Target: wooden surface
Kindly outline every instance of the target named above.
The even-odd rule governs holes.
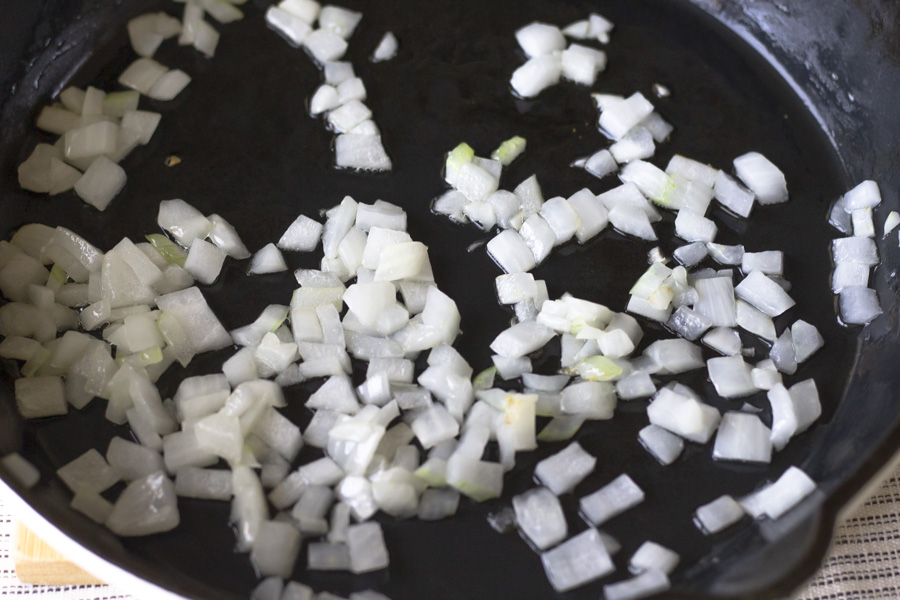
[[[17,521],[15,528],[14,551],[14,561],[17,577],[22,583],[45,585],[95,585],[104,583],[69,561],[23,525]]]

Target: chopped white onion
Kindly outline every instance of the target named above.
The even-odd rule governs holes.
[[[390,31],[385,33],[373,52],[372,59],[373,62],[381,62],[389,60],[396,56],[398,48],[398,42],[396,36]]]
[[[627,474],[622,474],[605,486],[590,495],[582,497],[579,502],[581,512],[595,525],[600,525],[627,510],[643,502],[645,497],[644,493]]]
[[[789,198],[784,174],[770,161],[762,155],[756,152],[751,152],[734,159],[734,165],[736,174],[756,195],[758,201],[764,205],[785,202]]]

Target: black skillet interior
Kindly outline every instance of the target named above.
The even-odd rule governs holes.
[[[888,110],[900,91],[897,13],[889,2],[813,3],[791,8],[771,2],[608,0],[449,2],[344,0],[341,4],[365,12],[348,53],[369,91],[369,101],[396,167],[388,176],[334,171],[330,135],[305,107],[321,76],[302,50],[293,49],[263,24],[264,1],[250,1],[243,21],[219,27],[223,35],[214,61],[168,41],[156,58],[189,72],[194,82],[170,104],[142,100],[142,107],[164,113],[154,140],[124,160],[129,182],[105,213],[99,213],[69,193],[50,199],[20,191],[14,169],[44,137],[31,126],[37,111],[68,83],[114,89],[117,74],[135,58],[122,31],[126,19],[152,8],[180,14],[180,5],[160,2],[15,2],[6,3],[0,23],[2,51],[0,233],[4,238],[24,222],[69,226],[103,249],[154,231],[158,201],[177,197],[232,221],[252,251],[275,239],[300,212],[312,215],[350,195],[364,203],[383,198],[406,208],[413,237],[428,243],[438,283],[460,304],[463,332],[456,345],[477,370],[490,364],[487,345],[511,318],[494,300],[493,279],[499,271],[479,246],[488,236],[429,214],[430,199],[442,192],[442,154],[464,139],[483,155],[514,133],[528,138],[528,152],[502,175],[506,189],[536,172],[547,197],[570,194],[587,185],[596,193],[614,186],[566,165],[606,144],[595,126],[596,111],[586,90],[566,82],[529,101],[516,100],[507,89],[509,74],[523,61],[512,32],[533,19],[563,25],[597,10],[617,24],[597,92],[652,95],[653,83],[667,85],[673,95],[652,101],[677,130],[653,159],[662,166],[675,151],[725,169],[735,156],[756,149],[785,170],[792,196],[788,204],[758,210],[745,222],[713,209],[723,243],[745,243],[748,250],[783,249],[798,308],[775,321],[780,329],[800,317],[818,325],[828,344],[789,381],[815,377],[825,406],[822,420],[764,467],[713,463],[709,447],[690,446],[674,465],[663,469],[636,442],[636,432],[646,424],[645,402],[622,403],[614,420],[586,425],[576,438],[600,459],[595,473],[564,501],[572,533],[584,529],[575,500],[625,471],[647,492],[648,501],[606,527],[624,546],[616,561],[621,577],[630,554],[647,538],[672,548],[683,556],[669,597],[772,597],[785,593],[811,574],[824,552],[836,512],[896,448],[900,411],[893,395],[897,341],[896,242],[879,240],[884,261],[873,277],[886,313],[865,330],[838,326],[829,285],[829,240],[837,235],[824,221],[828,206],[847,186],[867,177],[880,180],[885,200],[877,221],[898,205],[900,118]],[[17,367],[4,362],[0,394],[0,453],[18,450],[40,467],[43,481],[22,495],[57,526],[96,553],[164,587],[193,598],[246,598],[257,580],[246,556],[234,554],[227,504],[181,500],[182,525],[170,533],[135,540],[117,538],[68,509],[69,493],[53,475],[55,468],[127,431],[104,421],[102,400],[62,418],[24,423],[17,417],[11,391]],[[436,523],[382,519],[393,564],[388,570],[360,577],[295,570],[295,579],[340,594],[372,587],[398,599],[553,598],[538,558],[520,537],[491,531],[484,517],[530,486],[533,464],[562,446],[554,443],[520,458],[506,480],[503,499],[479,505],[464,501],[456,518]],[[621,309],[652,245],[607,231],[584,247],[566,245],[535,271],[556,297],[565,291]],[[777,523],[750,524],[707,538],[691,523],[692,510],[724,493],[743,494],[794,464],[800,465],[821,484],[816,496]],[[269,303],[287,303],[294,285],[291,273],[250,278],[243,263],[229,261],[219,281],[203,291],[227,329],[244,325]],[[197,358],[187,371],[174,367],[159,384],[170,395],[181,376],[217,371],[228,350]],[[400,39],[400,54],[390,62],[374,65],[366,58],[388,29]],[[313,385],[287,389],[288,416],[305,425],[310,415],[302,404]],[[721,410],[741,405],[720,399],[702,375],[685,379]],[[671,214],[660,228],[663,252],[673,251]],[[595,583],[564,597],[595,598],[601,586]],[[289,267],[314,266],[314,256],[291,254]],[[764,393],[748,398],[770,419]],[[667,334],[649,323],[647,341]],[[552,349],[535,365],[551,370]],[[170,154],[182,158],[176,167],[164,165]],[[318,456],[305,448],[300,461]]]

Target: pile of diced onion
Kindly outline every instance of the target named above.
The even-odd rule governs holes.
[[[716,244],[717,225],[706,214],[713,199],[738,217],[748,218],[754,205],[788,201],[783,172],[755,151],[734,159],[734,176],[676,153],[663,171],[648,161],[673,130],[641,93],[626,98],[594,93],[600,112],[598,126],[613,143],[577,164],[600,179],[616,172],[623,184],[598,196],[588,189],[546,200],[535,175],[508,191],[500,189],[502,170],[526,150],[523,137],[507,139],[487,160],[463,143],[448,154],[444,176],[452,189],[433,202],[433,211],[496,233],[485,248],[504,273],[495,278],[498,302],[513,307],[516,320],[491,343],[493,366],[477,373],[453,347],[461,320],[455,302],[437,288],[425,244],[410,238],[405,211],[389,202],[359,203],[349,196],[325,213],[325,222],[300,214],[279,239],[251,254],[232,225],[179,199],[160,202],[158,224],[162,231],[136,243],[126,238],[105,253],[69,229],[28,223],[0,245],[0,292],[9,301],[0,307],[0,357],[22,362],[14,396],[23,419],[59,416],[101,397],[110,422],[129,425],[136,442],[114,437],[104,454],[92,448],[57,471],[73,494],[72,507],[121,536],[150,535],[179,526],[178,496],[230,502],[237,551],[248,554],[262,580],[252,596],[258,600],[313,598],[313,590],[289,579],[304,543],[308,570],[365,573],[390,565],[381,525],[371,519],[379,511],[397,518],[441,519],[455,515],[462,495],[478,502],[499,497],[518,452],[572,439],[586,421],[613,419],[618,402],[648,399],[647,423],[636,440],[664,467],[676,461],[687,443],[708,444],[716,461],[766,463],[821,416],[815,381],[784,382],[825,343],[815,326],[797,318],[779,333],[772,319],[793,308],[782,251]],[[180,33],[180,40],[212,56],[219,36],[202,15],[227,23],[243,16],[230,2],[189,0],[181,23],[159,12],[129,21],[129,36],[140,58],[119,79],[135,92],[66,89],[59,105],[44,109],[37,126],[63,136],[57,146],[40,145],[18,171],[24,188],[53,193],[71,188],[102,211],[125,181],[116,162],[153,133],[160,116],[136,110],[140,94],[170,100],[191,79],[150,59],[162,40]],[[618,542],[598,528],[646,500],[643,489],[625,472],[577,501],[588,529],[571,537],[561,501],[593,472],[598,461],[575,440],[535,466],[536,487],[512,498],[512,506],[489,518],[498,531],[518,530],[538,553],[553,588],[562,593],[611,574]],[[337,136],[337,166],[381,171],[391,166],[364,100],[365,88],[349,63],[339,61],[362,14],[308,0],[285,0],[267,11],[266,22],[322,65],[326,81],[310,100],[313,114],[324,114]],[[661,209],[676,211],[675,234],[685,242],[668,258],[655,247],[622,312],[567,294],[551,300],[546,283],[529,273],[563,243],[587,243],[611,225],[621,233],[654,242]],[[834,283],[844,323],[866,323],[882,312],[868,285],[869,268],[878,261],[871,210],[881,201],[877,185],[866,181],[837,201],[830,222],[851,237],[834,241]],[[607,43],[612,24],[597,14],[563,29],[536,22],[516,32],[528,60],[512,77],[517,94],[530,98],[562,77],[589,86],[606,64],[603,52],[576,44],[565,47],[565,36]],[[314,252],[322,244],[321,268],[295,271],[298,286],[287,304],[269,306],[249,324],[226,332],[198,287],[216,282],[226,260],[247,261],[248,275],[277,274],[288,270],[283,252]],[[725,495],[696,509],[694,520],[703,533],[714,534],[750,517],[777,519],[815,490],[815,482],[796,466],[741,499]],[[679,554],[647,539],[627,563],[634,577],[603,587],[607,600],[625,600],[665,591]],[[765,390],[773,416],[768,428],[750,403],[723,414],[675,376],[704,367],[718,395],[731,401]],[[187,366],[197,354],[236,346],[219,373],[188,377],[164,400],[155,384],[172,363]],[[312,380],[323,382],[304,402],[313,415],[304,432],[277,409],[287,406],[282,388]],[[561,351],[557,374],[534,374],[530,356],[558,337]],[[37,484],[39,472],[16,452],[1,463],[27,487]],[[642,347],[642,319],[661,323],[673,335]],[[740,330],[771,346],[768,356],[750,364],[755,348],[743,346]],[[372,60],[388,60],[396,51],[396,38],[386,33]],[[351,600],[380,600],[385,596],[371,590],[350,595]],[[354,365],[366,368],[363,384],[353,386]],[[499,448],[499,461],[485,460],[491,442]],[[885,223],[885,236],[900,220],[894,212]],[[718,355],[704,362],[699,341]],[[538,433],[537,417],[551,418]]]
[[[845,194],[835,202],[830,213],[829,223],[839,231],[850,236],[833,240],[832,253],[834,268],[832,275],[832,290],[839,295],[839,312],[842,321],[847,324],[866,324],[883,312],[876,290],[868,287],[871,267],[878,264],[879,258],[875,239],[874,210],[881,202],[880,190],[876,182],[870,180],[861,183]],[[892,211],[886,219],[883,229],[884,237],[900,223],[900,215]]]
[[[618,171],[622,185],[597,196],[586,188],[567,198],[554,197],[546,201],[534,175],[510,191],[500,190],[501,170],[525,150],[525,140],[517,137],[503,143],[487,160],[463,143],[448,154],[444,176],[452,189],[434,201],[433,210],[461,223],[469,221],[486,231],[501,230],[485,248],[505,274],[496,280],[500,302],[514,304],[517,322],[494,341],[495,365],[503,378],[522,376],[525,392],[539,392],[537,414],[554,418],[537,439],[568,439],[587,418],[611,418],[617,400],[652,398],[647,410],[650,424],[639,433],[640,442],[664,466],[675,461],[686,442],[705,444],[713,440],[714,460],[766,463],[796,435],[806,430],[822,414],[817,388],[811,378],[786,387],[782,375],[790,375],[825,343],[815,326],[801,319],[777,333],[773,319],[793,307],[782,251],[716,244],[717,225],[706,214],[713,199],[735,216],[748,219],[754,204],[778,204],[789,198],[783,173],[765,157],[754,151],[734,159],[734,176],[676,153],[664,171],[646,161],[673,130],[640,92],[627,98],[594,93],[600,112],[598,127],[613,144],[574,164],[601,178]],[[575,239],[583,245],[611,224],[621,233],[654,242],[657,238],[653,224],[661,220],[658,208],[676,211],[675,234],[686,242],[674,252],[675,266],[656,247],[649,253],[650,267],[634,284],[626,312],[661,324],[678,337],[651,343],[638,358],[631,356],[643,337],[640,323],[632,317],[597,304],[568,297],[550,302],[545,285],[527,273],[548,258],[554,248]],[[558,591],[565,591],[613,572],[608,554],[619,547],[604,534],[591,529],[566,541],[567,525],[557,496],[569,492],[592,471],[596,461],[575,442],[534,470],[541,487],[513,498],[513,516],[498,519],[500,531],[513,521],[542,556],[550,581]],[[697,510],[694,520],[703,531],[712,534],[740,521],[744,514],[777,518],[816,488],[814,482],[793,466],[779,480],[738,501],[727,495]],[[511,86],[520,96],[531,97],[559,80],[560,64],[567,79],[563,32],[551,25],[536,22],[517,31],[517,41],[531,60],[514,74]],[[654,545],[640,548],[630,563],[636,578],[605,587],[607,598],[636,598],[666,589],[678,555]],[[734,400],[765,390],[772,409],[771,427],[766,427],[751,404],[722,414],[686,385],[673,381],[658,390],[653,377],[678,374],[704,367],[719,396]],[[595,527],[643,500],[641,489],[626,474],[580,501],[581,514]],[[871,207],[881,200],[873,181],[848,193],[834,210],[848,222],[852,214],[855,235],[872,235]],[[835,241],[835,264],[865,272],[845,285],[867,285],[869,267],[878,261],[871,238]],[[578,379],[531,375],[528,356],[556,334],[562,334],[561,371]],[[845,303],[865,304],[864,291],[841,301],[843,321],[865,324],[880,313],[876,298],[865,307],[845,309]],[[740,329],[772,347],[768,357],[751,364],[744,359],[755,355],[754,347],[743,347]],[[698,340],[720,355],[704,362]],[[719,268],[694,268],[710,258]],[[654,556],[649,565],[640,566],[646,556]]]
[[[170,69],[151,58],[164,40],[178,36],[179,45],[190,45],[211,58],[219,41],[219,33],[203,18],[206,11],[222,24],[243,18],[243,13],[228,0],[187,0],[182,22],[164,12],[144,14],[129,20],[127,29],[132,48],[140,57],[122,72],[117,81],[128,90],[106,92],[92,86],[83,89],[72,86],[63,90],[55,103],[42,109],[35,124],[42,131],[60,136],[55,144],[39,143],[28,158],[18,168],[18,180],[23,190],[56,195],[72,189],[85,202],[103,212],[127,182],[125,170],[118,164],[136,148],[149,142],[161,120],[161,113],[138,109],[141,96],[157,101],[172,101],[191,81],[191,76],[179,69]]]
[[[373,171],[389,171],[393,165],[383,146],[380,130],[373,119],[372,111],[364,102],[367,96],[364,81],[355,75],[353,65],[341,60],[348,48],[348,42],[363,16],[361,13],[332,5],[322,7],[315,0],[282,0],[279,4],[270,6],[266,13],[266,23],[295,47],[303,46],[310,56],[323,71],[324,83],[315,91],[309,102],[310,113],[314,116],[323,115],[328,128],[336,134],[334,142],[336,167]],[[372,61],[379,62],[391,59],[397,52],[398,42],[393,33],[387,32],[372,54]]]

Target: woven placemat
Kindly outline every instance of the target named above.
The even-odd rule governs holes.
[[[795,595],[794,600],[900,600],[900,471],[898,471],[850,518],[837,529],[831,550],[823,566],[805,590]],[[14,520],[0,500],[0,597],[37,598],[44,600],[132,600],[131,596],[111,586],[77,586],[55,587],[22,584],[16,577],[13,560],[13,540]]]

